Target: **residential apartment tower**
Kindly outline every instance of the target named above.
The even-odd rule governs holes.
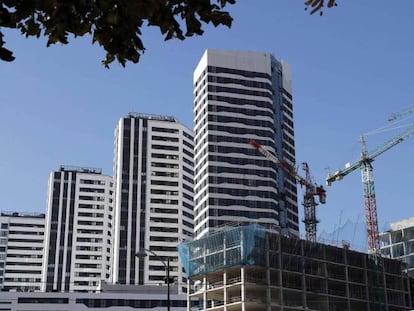
[[[113,177],[102,175],[101,169],[65,166],[61,166],[59,170],[51,173],[49,180],[49,187],[46,219],[44,260],[42,286],[43,291],[83,291],[91,292],[99,290],[102,281],[108,282],[112,281],[111,269],[112,265],[113,213]]]
[[[166,261],[170,261],[170,274],[178,283],[182,283],[185,278],[178,260],[178,255],[176,249],[178,243],[193,237],[193,133],[173,117],[130,113],[127,117],[121,118],[115,132],[114,177],[116,186],[115,225],[114,280],[120,284],[133,284],[137,285],[164,284],[165,277]],[[148,256],[144,258],[139,258],[135,255],[140,251],[145,251]]]
[[[299,231],[298,224],[297,195],[296,183],[293,177],[287,175],[248,144],[251,139],[255,140],[280,159],[292,165],[295,163],[291,78],[289,66],[283,61],[278,61],[271,53],[206,50],[194,72],[194,112],[195,134],[195,231],[197,238],[220,227],[236,222],[240,224],[258,223],[268,228],[283,229],[297,235]]]
[[[31,291],[40,291],[41,287],[41,279],[44,243],[44,238],[45,214],[35,214],[12,212],[1,212],[0,217],[0,289],[3,291],[20,291],[24,292]]]

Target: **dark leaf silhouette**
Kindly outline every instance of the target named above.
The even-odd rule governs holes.
[[[47,38],[47,46],[58,43],[67,44],[74,37],[90,34],[92,39],[92,43],[98,43],[106,52],[106,57],[102,62],[107,68],[116,59],[123,67],[128,62],[138,63],[141,55],[145,50],[141,37],[143,26],[158,27],[165,40],[176,39],[184,40],[185,38],[204,33],[203,25],[212,23],[215,27],[222,26],[231,27],[233,19],[229,13],[225,10],[226,6],[235,4],[236,0],[89,0],[1,0],[0,5],[0,59],[4,61],[14,61],[13,51],[6,49],[1,30],[4,28],[17,29],[26,37],[38,37],[43,36]],[[328,8],[336,6],[335,0],[305,0],[305,8],[311,8],[311,14],[318,12],[322,13],[325,2]]]

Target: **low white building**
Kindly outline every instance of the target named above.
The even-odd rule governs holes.
[[[12,212],[1,212],[0,217],[0,290],[27,291],[40,291],[44,240],[44,236],[45,214],[35,214]]]
[[[401,259],[407,266],[407,270],[410,274],[414,276],[414,217],[406,219],[396,222],[390,224],[391,229],[385,232],[380,233],[380,241],[381,253],[385,256],[390,258],[394,258]]]
[[[0,292],[0,310],[5,311],[16,311],[20,310],[31,311],[42,311],[46,310],[59,311],[81,311],[85,310],[98,311],[129,311],[133,310],[148,311],[165,311],[167,308],[167,286],[145,286],[103,285],[102,292],[96,293],[70,292],[33,292],[29,293],[21,292]],[[172,311],[186,311],[187,302],[186,295],[177,295],[177,286],[171,285],[171,290],[170,305]]]
[[[45,214],[35,214],[11,212],[2,212],[0,215],[0,290],[25,291],[39,291],[41,278],[42,268],[45,221]]]

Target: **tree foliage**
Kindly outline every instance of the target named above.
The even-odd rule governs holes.
[[[336,0],[326,0],[328,1],[322,0],[306,0],[305,3],[305,9],[306,11],[309,7],[311,10],[311,14],[318,12],[319,12],[321,16],[323,13],[323,9],[325,5],[325,2],[327,2],[327,7],[330,8],[337,6]]]
[[[4,35],[1,31],[2,28],[18,29],[26,37],[36,37],[45,36],[47,40],[47,46],[57,43],[68,44],[70,36],[76,37],[88,34],[92,36],[92,42],[101,45],[106,52],[106,57],[102,62],[107,67],[116,59],[123,67],[128,60],[134,63],[139,62],[140,55],[146,50],[141,39],[141,30],[143,26],[154,26],[158,27],[165,40],[176,39],[183,40],[187,37],[204,34],[203,25],[211,23],[215,26],[224,26],[231,27],[233,19],[228,12],[224,10],[227,4],[234,4],[236,0],[215,0],[213,4],[211,0],[0,0],[0,59],[4,61],[11,61],[15,59],[12,52],[5,47]],[[322,10],[325,0],[306,0],[304,6],[312,8],[311,14]],[[328,7],[335,5],[335,0],[328,0]]]

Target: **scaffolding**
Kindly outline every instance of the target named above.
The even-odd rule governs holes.
[[[404,311],[411,310],[411,298],[408,276],[402,272],[401,262],[372,256],[347,249],[284,236],[267,230],[262,226],[253,224],[248,226],[227,229],[197,240],[186,242],[179,246],[179,254],[188,277],[188,300],[199,299],[200,305],[187,310],[211,310],[218,311],[243,310],[268,311],[319,310],[388,311]]]
[[[233,228],[229,227],[225,228],[221,231],[212,234],[205,238],[180,244],[178,250],[183,266],[189,278],[210,273],[219,270],[240,265],[259,265],[263,263],[265,248],[265,231],[262,226],[255,224]]]

